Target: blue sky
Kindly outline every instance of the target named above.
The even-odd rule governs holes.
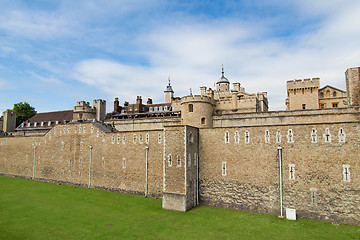
[[[195,1],[129,0],[112,1],[70,0],[57,1],[34,0],[30,1],[0,0],[0,111],[13,107],[14,102],[27,101],[40,112],[72,109],[76,102],[81,100],[106,99],[108,111],[112,111],[114,97],[119,97],[120,102],[128,101],[133,102],[139,94],[145,99],[151,97],[156,102],[162,102],[169,74],[176,96],[185,96],[191,87],[196,95],[201,85],[211,87],[221,74],[221,64],[225,65],[225,74],[231,82],[239,82],[250,93],[268,91],[270,110],[285,110],[286,80],[321,77],[321,86],[330,85],[345,90],[344,72],[347,68],[360,66],[360,0],[311,0]]]

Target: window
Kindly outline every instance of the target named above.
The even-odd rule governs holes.
[[[105,134],[103,134],[102,138],[102,142],[105,142],[106,138]]]
[[[111,143],[114,144],[115,142],[115,137],[116,136],[112,135]]]
[[[29,122],[27,125],[27,127],[31,127],[31,123]]]
[[[311,188],[310,190],[311,196],[310,194],[311,199],[310,203],[312,204],[310,205],[316,206],[317,204],[317,189],[315,188]]]
[[[180,167],[181,165],[181,160],[180,156],[177,156],[177,166]]]
[[[302,108],[303,110],[306,109],[306,104],[302,104]]]
[[[170,153],[168,156],[168,167],[172,167],[172,158]]]
[[[237,130],[234,134],[234,139],[236,144],[238,144],[240,140],[239,132]]]
[[[103,156],[102,159],[102,164],[101,164],[104,169],[105,166],[105,160]]]
[[[204,116],[202,119],[201,117],[201,123],[202,125],[206,124],[206,120]]]
[[[159,133],[158,136],[158,143],[161,144],[162,138],[162,133]]]
[[[294,89],[294,95],[296,95],[296,89]]]
[[[61,142],[61,150],[64,150],[64,142]]]
[[[343,165],[343,181],[345,182],[349,182],[351,181],[350,176],[350,172],[349,168],[350,170],[350,165]]]
[[[193,112],[193,104],[189,104],[188,107],[189,112]]]
[[[227,170],[226,167],[226,162],[222,162],[222,176],[226,176],[227,172],[225,171]]]
[[[42,126],[44,126],[44,122],[42,120],[41,125]]]
[[[34,122],[34,127],[38,126],[37,125],[37,122]]]
[[[82,127],[80,125],[79,129],[79,133],[82,133]]]
[[[294,143],[294,141],[293,132],[291,128],[290,130],[289,128],[287,137],[288,139],[288,143]]]
[[[124,157],[122,163],[122,168],[125,169],[126,167],[126,159]]]
[[[270,134],[269,130],[266,130],[265,133],[265,143],[270,143]]]
[[[149,134],[146,134],[145,140],[146,144],[149,144]]]
[[[48,121],[48,126],[51,126],[51,121]]]
[[[135,145],[137,137],[135,133],[133,136],[133,142]]]
[[[125,144],[126,139],[125,134],[124,134],[122,138],[122,144]]]
[[[325,104],[320,104],[320,108],[325,108]]]
[[[338,103],[332,103],[332,107],[335,108],[339,107],[338,106]]]
[[[189,134],[189,142],[192,143],[194,142],[193,134],[191,131]]]
[[[341,127],[339,130],[338,139],[339,137],[339,143],[344,143],[346,139],[346,136],[344,131]]]
[[[336,91],[333,92],[333,97],[336,97],[337,95]]]
[[[80,142],[80,151],[83,151],[83,142]]]
[[[245,133],[245,142],[246,144],[250,143],[250,134],[248,130],[246,130]]]
[[[326,143],[330,143],[331,141],[331,134],[329,128],[326,128],[325,131],[324,136],[323,134],[324,140]]]
[[[188,167],[191,167],[191,154],[189,152],[188,159]]]
[[[97,129],[97,137],[99,137],[99,129]]]
[[[295,164],[289,164],[289,180],[295,180]]]
[[[76,135],[77,131],[77,126],[75,126],[74,132]]]
[[[117,135],[117,144],[120,144],[120,135]]]
[[[317,132],[315,128],[313,128],[311,132],[311,142],[313,143],[317,143]]]
[[[229,144],[229,132],[227,131],[226,130],[224,138],[225,142],[225,144]]]
[[[83,128],[83,133],[85,134],[86,133],[85,126]]]
[[[59,121],[58,121],[55,122],[57,126],[59,123]]]
[[[142,144],[143,142],[143,135],[141,133],[139,136],[139,143]]]
[[[95,127],[91,126],[91,133],[93,133],[94,128]]]
[[[276,143],[281,143],[281,131],[279,130],[277,130],[276,135]]]
[[[302,94],[304,94],[304,87],[302,90]]]

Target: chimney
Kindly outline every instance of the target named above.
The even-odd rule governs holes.
[[[116,97],[114,101],[114,112],[119,112],[119,99]]]
[[[141,105],[142,103],[142,101],[141,96],[137,96],[136,103],[136,104]]]
[[[152,104],[153,103],[151,98],[148,98],[147,103],[148,104]]]

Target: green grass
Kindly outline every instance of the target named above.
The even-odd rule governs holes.
[[[288,221],[271,215],[255,214],[225,209],[201,206],[185,213],[161,209],[161,199],[154,199],[93,189],[54,184],[0,176],[0,239],[142,239],[360,239],[360,227],[356,226],[344,225],[335,226],[330,223],[300,219],[296,221]]]

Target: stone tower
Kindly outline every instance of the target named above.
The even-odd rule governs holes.
[[[200,95],[201,96],[195,95],[189,95],[181,98],[181,110],[182,124],[196,127],[200,128],[209,127],[213,127],[213,113],[215,105],[214,101],[211,97]]]
[[[287,81],[287,93],[288,97],[286,101],[287,110],[291,110],[312,109],[319,109],[319,94],[320,80],[321,79],[317,78],[307,79],[301,80],[295,80]]]
[[[360,106],[360,67],[354,67],[356,68],[351,68],[347,69],[345,73],[346,81],[347,94],[348,98],[348,102],[350,106]]]
[[[16,127],[16,113],[8,110],[3,112],[3,124],[2,128],[3,132],[14,132]]]
[[[219,92],[229,92],[230,90],[230,83],[228,79],[224,76],[224,69],[222,65],[222,74],[221,78],[217,81],[216,86],[216,90]]]
[[[170,80],[170,76],[168,79],[169,83],[164,92],[164,102],[167,103],[171,103],[174,95],[174,92],[171,85]]]
[[[104,100],[99,99],[97,100],[93,100],[93,107],[96,111],[96,120],[99,121],[103,121],[105,120],[106,108],[106,101]]]

